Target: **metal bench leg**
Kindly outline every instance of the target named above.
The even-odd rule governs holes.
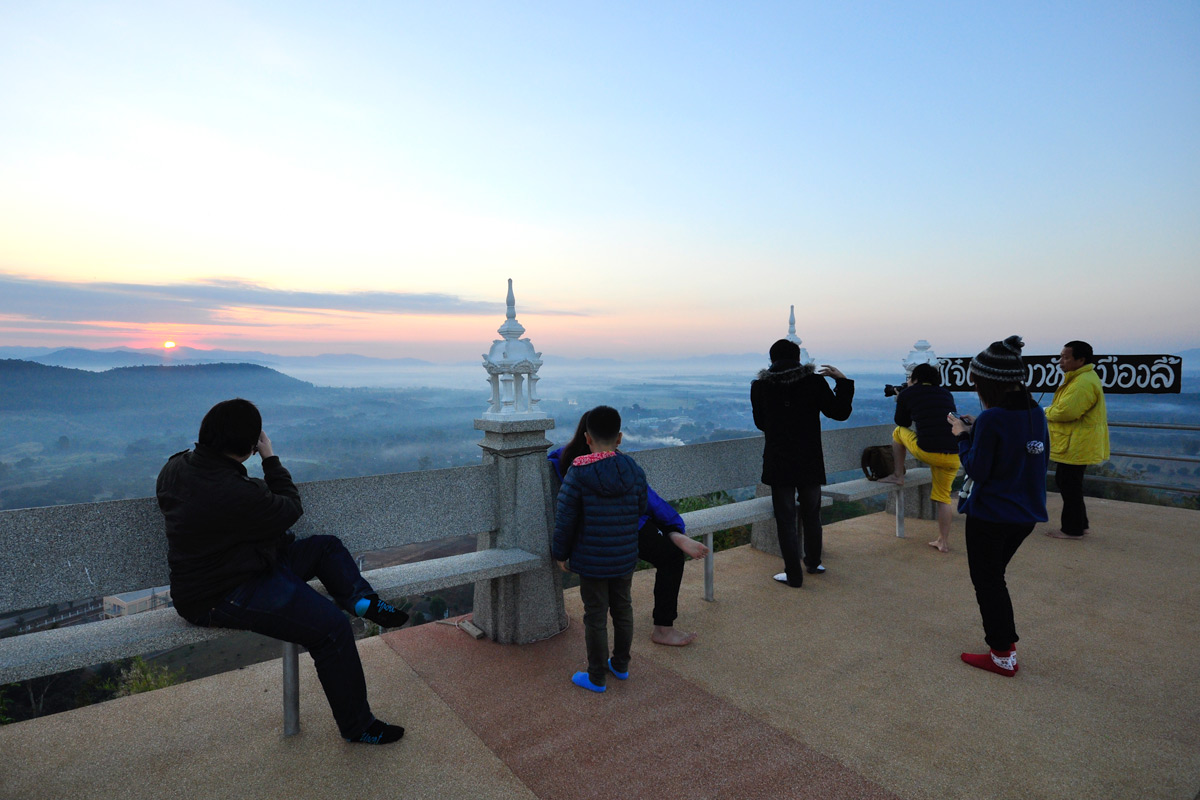
[[[904,522],[905,518],[905,491],[902,487],[896,494],[896,504],[895,508],[896,518],[896,536],[900,538],[905,538]]]
[[[708,553],[705,557],[705,592],[704,599],[710,602],[714,601],[714,563],[713,540],[713,532],[709,532],[705,534],[705,542],[708,549]]]
[[[283,689],[284,735],[291,736],[299,733],[299,697],[298,674],[298,645],[285,641],[282,647]]]

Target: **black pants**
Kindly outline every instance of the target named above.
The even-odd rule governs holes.
[[[1055,482],[1063,501],[1061,520],[1061,530],[1068,535],[1081,536],[1089,526],[1084,500],[1083,487],[1086,465],[1056,463]]]
[[[253,631],[280,640],[300,644],[309,651],[338,728],[344,738],[357,739],[375,719],[368,704],[365,680],[357,648],[349,621],[343,610],[353,613],[355,602],[374,591],[361,575],[354,560],[339,539],[333,536],[313,536],[293,541],[282,553],[279,562],[272,570],[253,577],[236,589],[212,610],[207,619],[198,620],[200,624]],[[319,579],[334,600],[327,599],[306,583],[314,577]]]
[[[970,574],[982,618],[986,641],[990,648],[1001,651],[1018,642],[1013,609],[1005,578],[1006,567],[1021,544],[1032,531],[1035,524],[1005,523],[991,522],[967,515],[965,536]]]
[[[625,673],[628,669],[634,626],[631,597],[632,573],[618,578],[602,579],[580,576],[580,592],[584,607],[585,640],[587,652],[589,677],[592,683],[602,686],[606,684],[609,653],[607,618],[611,613],[614,631],[612,662],[614,670]]]
[[[771,486],[773,507],[779,543],[789,586],[800,586],[803,582],[803,572],[797,528],[798,524],[803,528],[803,564],[812,569],[821,564],[822,552],[822,528],[820,516],[821,488],[819,484],[804,486]]]
[[[671,627],[677,616],[678,599],[686,558],[685,554],[671,541],[669,534],[660,531],[652,518],[639,530],[639,557],[655,567],[654,599],[653,624],[657,626]]]

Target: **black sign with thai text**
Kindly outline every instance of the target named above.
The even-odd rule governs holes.
[[[1153,394],[1180,393],[1182,382],[1182,358],[1171,355],[1103,355],[1094,357],[1095,370],[1106,394],[1129,394],[1146,393]],[[1032,392],[1054,391],[1061,383],[1063,374],[1058,365],[1058,356],[1023,356],[1026,367],[1026,384]],[[970,358],[940,359],[942,386],[953,392],[974,391],[973,384],[969,379]]]

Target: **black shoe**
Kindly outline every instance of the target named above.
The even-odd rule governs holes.
[[[787,576],[787,572],[782,572],[773,576],[773,579],[778,582],[789,586],[793,588],[799,588],[802,586],[802,582],[793,584],[788,582]]]
[[[806,571],[810,574],[817,574],[819,575],[825,573],[826,569],[822,564],[819,564],[815,567],[807,567]]]
[[[366,599],[371,600],[371,606],[361,615],[365,618],[384,628],[393,628],[403,626],[408,620],[410,615],[381,599],[376,595],[369,595]]]
[[[347,739],[352,743],[358,743],[379,745],[392,743],[402,738],[405,731],[404,727],[384,723],[376,718],[371,724],[367,730],[356,739]]]

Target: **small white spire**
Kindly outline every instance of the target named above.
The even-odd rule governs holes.
[[[483,415],[483,419],[504,420],[544,418],[546,414],[537,408],[540,399],[536,394],[537,372],[542,364],[540,352],[536,352],[530,340],[522,337],[526,329],[516,320],[515,301],[512,278],[508,282],[506,319],[497,331],[504,338],[495,340],[489,352],[483,355],[483,365],[488,374],[488,381],[492,390],[488,409]]]
[[[802,346],[802,340],[797,336],[796,330],[794,304],[790,306],[788,333],[785,339],[796,344],[800,349],[800,364],[810,364],[815,361]]]

